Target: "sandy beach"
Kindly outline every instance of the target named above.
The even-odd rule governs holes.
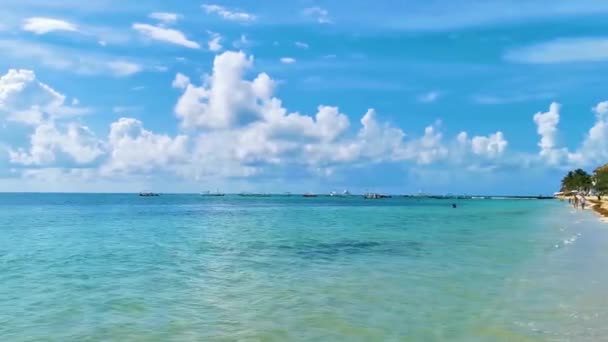
[[[586,198],[589,205],[586,209],[590,209],[594,210],[597,214],[601,216],[602,221],[608,222],[608,198],[603,198],[600,200],[597,199],[597,197],[592,197],[590,196]],[[563,201],[567,201],[570,197],[566,196],[557,196],[557,198]]]
[[[604,198],[601,201],[596,199],[590,199],[589,201],[592,205],[592,209],[601,216],[602,216],[602,220],[608,222],[608,199]]]

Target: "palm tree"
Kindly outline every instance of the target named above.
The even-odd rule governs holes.
[[[593,179],[594,184],[594,188],[598,196],[604,195],[608,195],[608,163],[594,170]]]
[[[580,168],[569,172],[562,180],[562,184],[561,191],[565,192],[570,191],[576,191],[584,193],[588,193],[593,187],[593,181],[591,176],[585,171]]]

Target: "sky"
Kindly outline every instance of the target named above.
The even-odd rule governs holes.
[[[218,189],[225,192],[288,192],[373,191],[393,193],[548,194],[558,190],[560,179],[567,170],[580,167],[589,171],[608,161],[608,2],[601,0],[515,1],[511,0],[343,1],[183,1],[54,0],[2,0],[0,8],[0,191],[67,192],[198,192]]]

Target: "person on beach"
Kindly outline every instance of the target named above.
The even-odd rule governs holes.
[[[581,203],[581,209],[585,210],[583,209],[585,209],[586,200],[584,196],[581,196],[580,205]]]

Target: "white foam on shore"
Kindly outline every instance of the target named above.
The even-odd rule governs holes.
[[[566,239],[563,241],[564,245],[570,245],[576,242],[576,241],[580,235],[577,235],[573,236],[568,239]]]

